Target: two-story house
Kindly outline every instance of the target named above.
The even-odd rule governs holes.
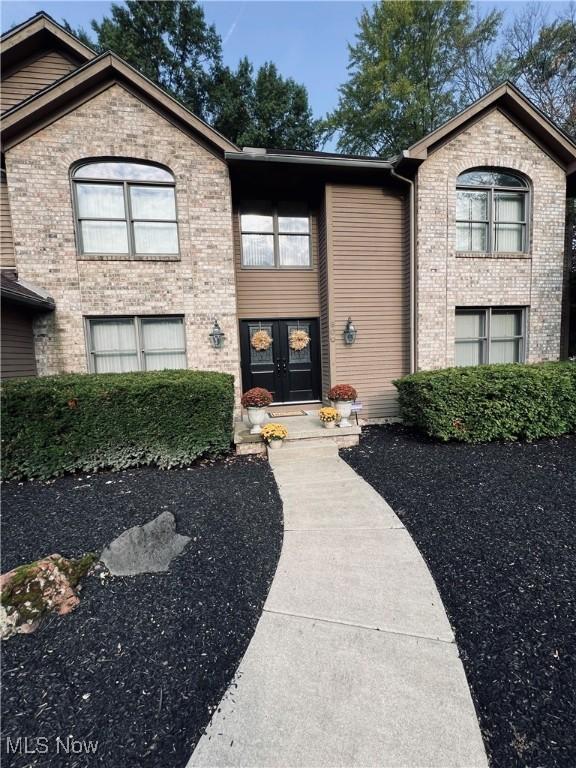
[[[565,200],[576,192],[576,145],[510,84],[503,84],[395,158],[384,160],[324,153],[237,147],[112,53],[95,54],[42,12],[2,37],[2,359],[4,376],[189,367],[234,373],[239,391],[258,384],[271,390],[277,403],[319,402],[332,384],[347,382],[357,387],[367,420],[389,419],[398,413],[392,380],[413,370],[480,363],[555,360],[562,355],[567,283]],[[290,344],[293,330],[306,330],[308,343],[298,350]],[[210,334],[216,322],[226,337],[215,347]],[[251,340],[261,330],[269,341],[256,347]]]

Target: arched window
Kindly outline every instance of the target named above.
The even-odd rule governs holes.
[[[88,255],[127,256],[149,258],[155,256],[177,255],[179,251],[175,197],[175,182],[172,173],[161,167],[145,163],[119,160],[108,160],[91,162],[77,166],[72,174],[78,226],[77,230],[80,253]]]
[[[468,170],[460,175],[457,180],[456,243],[457,252],[526,252],[528,248],[528,185],[524,178],[512,172],[502,170],[481,168]]]

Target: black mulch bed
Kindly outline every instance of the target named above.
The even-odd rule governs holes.
[[[379,491],[394,509],[412,535],[431,569],[453,626],[478,713],[492,767],[576,766],[576,436],[526,443],[477,445],[440,444],[416,435],[399,426],[366,429],[359,447],[341,452],[344,459]]]
[[[79,608],[67,617],[51,617],[34,635],[14,637],[3,643],[3,766],[105,766],[109,768],[178,768],[184,766],[235,672],[255,628],[276,567],[282,540],[281,502],[268,463],[254,456],[204,464],[183,470],[163,471],[151,468],[62,478],[50,483],[7,484],[3,489],[3,571],[56,551],[69,557],[100,548],[128,527],[147,522],[165,509],[174,512],[178,531],[194,539],[165,573],[131,577],[86,578]],[[98,750],[93,756],[66,754],[56,737],[66,741],[70,734],[77,740],[98,740]],[[28,749],[44,748],[38,737],[47,739],[49,754],[7,755],[7,736],[15,743],[18,736],[29,737]]]

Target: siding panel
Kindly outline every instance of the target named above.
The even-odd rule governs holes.
[[[327,192],[327,203],[331,224],[331,249],[332,283],[330,293],[330,303],[332,335],[331,354],[334,358],[333,383],[350,383],[356,387],[364,406],[362,416],[371,420],[398,416],[396,393],[391,380],[409,373],[409,326],[410,322],[408,212],[406,199],[381,188],[338,185],[332,185]],[[359,331],[354,346],[344,345],[342,333],[349,315]]]
[[[314,318],[320,315],[318,255],[318,213],[311,213],[311,233],[312,269],[243,269],[241,265],[241,246],[240,219],[237,209],[233,215],[234,255],[236,274],[238,313],[239,319],[278,318]]]
[[[15,260],[13,236],[12,226],[10,212],[7,181],[5,173],[2,172],[0,178],[0,267],[7,268],[15,267]]]
[[[50,51],[27,63],[21,68],[2,79],[2,85],[0,101],[0,108],[2,112],[12,107],[70,73],[77,66],[58,51]]]
[[[37,376],[32,326],[32,318],[31,314],[3,303],[1,313],[0,358],[0,377],[5,378],[10,378],[22,376]]]

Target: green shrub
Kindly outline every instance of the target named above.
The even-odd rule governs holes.
[[[400,413],[404,422],[417,428],[429,435],[445,441],[485,442],[495,440],[534,439],[576,432],[576,363],[519,364],[504,364],[457,368],[415,373],[394,382],[399,392]]]
[[[234,396],[233,377],[227,374],[184,370],[141,373],[84,375],[77,374],[12,380],[2,384],[2,475],[3,479],[47,478],[78,470],[119,469],[152,463],[165,468],[188,464],[200,456],[213,456],[228,450],[231,442]]]

